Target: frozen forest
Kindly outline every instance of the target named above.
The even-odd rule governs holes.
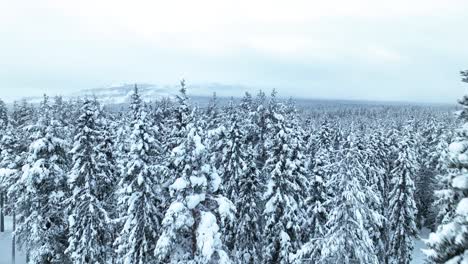
[[[228,100],[214,97],[205,105],[193,104],[188,95],[190,88],[182,80],[178,96],[150,102],[141,96],[136,85],[126,105],[104,105],[93,97],[68,100],[44,95],[41,104],[31,104],[24,100],[9,106],[0,101],[0,192],[2,226],[4,216],[14,219],[15,227],[12,239],[17,249],[25,254],[27,263],[99,263],[140,264],[163,263],[237,263],[241,264],[360,263],[409,264],[413,258],[414,241],[423,227],[431,230],[424,252],[427,263],[468,263],[468,97],[462,97],[458,106],[362,103],[306,104],[283,99],[273,90],[270,95],[263,92]],[[463,81],[468,83],[468,72],[462,72]]]

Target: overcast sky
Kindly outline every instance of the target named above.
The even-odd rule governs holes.
[[[272,0],[154,1],[82,0],[78,1],[58,0],[0,0],[0,98],[10,98],[25,95],[37,95],[43,93],[66,93],[77,90],[126,83],[140,82],[160,84],[176,84],[182,76],[190,83],[216,82],[254,87],[277,88],[281,95],[298,97],[413,101],[430,102],[453,102],[467,90],[461,82],[458,72],[468,67],[468,0],[341,0],[276,1]]]

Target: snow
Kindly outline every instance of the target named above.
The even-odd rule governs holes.
[[[16,170],[9,169],[5,168],[0,168],[0,177],[3,177],[1,176],[5,177],[9,176],[15,172]]]
[[[195,153],[199,155],[200,154],[204,152],[206,148],[205,147],[202,143],[201,137],[197,134],[195,134],[193,138],[195,145]]]
[[[468,155],[464,153],[458,155],[458,160],[463,163],[467,163],[468,161]]]
[[[73,227],[74,226],[76,222],[73,216],[74,215],[70,215],[68,218],[68,220],[70,227]]]
[[[179,191],[184,189],[188,186],[188,182],[183,178],[177,178],[174,183],[170,186],[170,189],[175,191]]]
[[[186,197],[187,207],[190,209],[194,209],[200,202],[205,200],[205,195],[203,192],[202,194],[198,194],[190,195]]]
[[[211,175],[211,190],[214,192],[218,191],[219,188],[222,182],[222,180],[220,176],[215,172],[214,171]]]
[[[281,232],[280,236],[281,238],[281,243],[284,244],[288,243],[290,241],[290,237],[289,236],[286,232],[282,231]]]
[[[462,142],[454,142],[449,145],[449,151],[453,153],[460,153],[464,151],[465,149],[466,148],[464,143]]]
[[[462,190],[468,189],[468,175],[460,175],[453,178],[452,183],[453,188],[460,189],[464,189]]]
[[[202,254],[206,259],[210,259],[220,242],[219,237],[218,230],[219,232],[219,227],[217,224],[216,217],[212,213],[208,212],[201,212],[201,218],[200,223],[197,230],[197,247],[201,250]]]
[[[194,222],[194,220],[190,213],[188,214],[185,206],[180,202],[175,202],[170,205],[170,206],[167,211],[162,224],[165,225],[170,225],[174,220],[174,224],[176,228],[180,228],[186,226],[192,226]]]
[[[190,176],[190,181],[193,187],[200,186],[206,186],[207,182],[207,181],[206,177],[202,176]]]
[[[3,180],[9,177],[17,171],[15,170],[13,170],[4,168],[0,168],[0,184],[2,184],[2,181],[5,181]]]
[[[219,213],[222,219],[229,219],[231,222],[234,218],[234,213],[236,210],[236,208],[234,204],[227,198],[222,196],[218,196],[218,197],[214,199],[217,201],[219,207],[218,208]]]
[[[265,205],[264,213],[266,213],[266,214],[274,212],[276,210],[276,206],[277,202],[280,198],[278,193],[277,193],[272,197],[271,197]]]
[[[456,210],[456,213],[460,215],[468,216],[468,198],[463,198],[459,203]]]
[[[11,247],[12,241],[12,218],[6,215],[5,220],[5,226],[6,232],[0,232],[0,264],[10,264],[11,262],[11,255],[12,251]],[[16,255],[16,264],[25,264],[26,262],[25,257],[22,253],[17,250]]]
[[[30,149],[34,154],[35,155],[42,150],[47,148],[47,144],[44,139],[38,139],[40,140],[33,141],[30,146]]]
[[[411,264],[424,264],[426,259],[426,257],[422,250],[426,248],[427,248],[424,242],[429,236],[430,232],[430,230],[426,228],[423,228],[420,232],[419,237],[421,238],[417,239],[414,239],[414,247],[413,251]]]
[[[171,151],[171,155],[175,156],[179,156],[183,154],[185,149],[184,150],[184,145],[180,145],[178,146],[172,149],[174,150]]]

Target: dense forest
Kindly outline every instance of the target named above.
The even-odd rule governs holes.
[[[282,100],[274,90],[269,96],[262,92],[221,103],[215,96],[203,107],[192,104],[183,81],[178,96],[147,103],[140,95],[136,86],[127,107],[103,105],[91,97],[71,100],[45,97],[38,106],[21,100],[10,107],[0,103],[0,190],[5,204],[2,212],[16,219],[15,242],[27,255],[28,263],[120,263],[124,264],[173,263],[363,263],[407,264],[411,262],[414,241],[422,227],[432,229],[425,252],[429,263],[468,263],[468,97],[463,97],[457,119],[453,113],[456,107],[403,104],[352,104],[299,106],[292,100]]]

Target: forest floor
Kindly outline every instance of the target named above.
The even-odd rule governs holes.
[[[0,264],[11,264],[11,244],[12,222],[12,218],[8,216],[5,219],[5,226],[6,232],[0,233]],[[414,244],[413,259],[412,264],[424,264],[425,257],[421,250],[421,249],[425,248],[425,243],[421,240],[427,238],[430,232],[431,231],[425,228],[420,231],[420,239],[416,239]],[[15,264],[26,264],[25,256],[20,252],[16,252],[16,260]]]
[[[415,239],[414,244],[413,257],[412,264],[424,264],[425,262],[425,256],[422,250],[426,247],[424,242],[422,240],[427,239],[430,233],[430,229],[424,228],[420,231],[419,237],[420,235],[420,239]]]
[[[11,264],[12,262],[11,253],[12,237],[11,232],[12,234],[12,218],[6,215],[5,220],[5,231],[7,232],[0,232],[0,264]],[[25,264],[26,260],[24,255],[17,251],[16,254],[16,259],[15,264]]]

